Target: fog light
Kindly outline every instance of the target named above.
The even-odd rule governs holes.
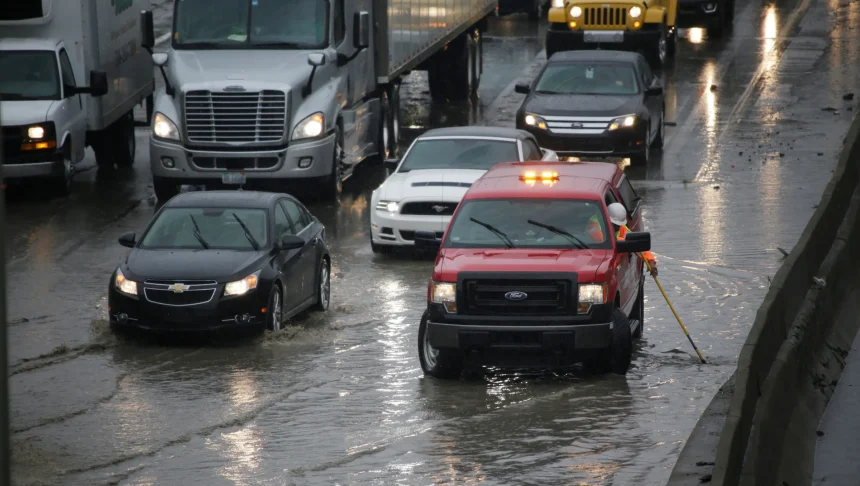
[[[714,3],[708,3],[703,6],[706,13],[712,13],[716,11],[717,7],[718,6]]]
[[[127,323],[128,319],[128,315],[124,313],[122,313],[117,316],[118,323],[124,324]]]
[[[299,160],[298,167],[304,169],[310,167],[313,161],[313,158],[309,157],[304,157]]]
[[[575,21],[571,21],[569,24],[570,28],[576,28],[577,26],[577,22]]]
[[[175,164],[174,160],[170,157],[162,157],[161,161],[164,167],[170,169],[175,168]]]
[[[635,21],[633,24],[634,28],[639,28],[641,25],[642,24],[638,21]]]
[[[250,322],[251,318],[252,317],[248,314],[247,313],[240,315],[236,315],[235,318],[236,322],[242,324],[247,324]]]

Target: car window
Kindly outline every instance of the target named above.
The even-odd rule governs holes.
[[[542,160],[543,155],[540,149],[534,141],[529,139],[523,140],[523,156],[524,160],[528,161],[537,160]]]
[[[621,198],[621,202],[627,209],[630,214],[634,214],[639,206],[640,198],[633,188],[632,185],[627,177],[622,177],[622,178],[617,187]]]
[[[77,87],[76,81],[74,75],[73,69],[66,51],[65,49],[61,49],[59,56],[60,56],[60,63],[63,82],[65,86]]]
[[[607,189],[605,196],[605,203],[608,207],[611,204],[619,202],[614,193],[611,189]]]
[[[632,64],[620,63],[557,62],[549,64],[536,83],[534,91],[538,93],[553,94],[604,95],[630,95],[637,94],[639,90],[636,73]]]
[[[283,208],[278,204],[275,208],[275,231],[277,238],[285,235],[293,234],[290,222]]]
[[[654,75],[649,66],[647,62],[641,57],[638,61],[640,70],[642,74],[642,78],[643,84],[646,88],[651,86],[653,83]]]
[[[431,169],[467,169],[488,170],[499,163],[504,162],[515,162],[520,160],[518,146],[515,141],[476,139],[443,139],[439,140],[419,140],[411,147],[397,172],[407,172],[412,170]]]
[[[56,100],[60,98],[60,79],[56,54],[52,51],[0,51],[0,91],[6,101],[39,100]]]
[[[261,209],[234,208],[167,208],[159,215],[142,239],[140,248],[155,249],[203,249],[208,245],[209,249],[230,250],[253,250],[253,246],[244,229],[246,228],[254,240],[262,247],[268,243],[268,225],[267,212]]]
[[[306,226],[310,226],[313,222],[313,216],[311,216],[307,209],[300,205],[299,206],[299,207],[301,211],[302,219],[304,223]]]
[[[334,14],[333,18],[334,30],[334,43],[337,47],[343,42],[346,33],[344,0],[336,0],[334,3]]]
[[[284,200],[280,202],[293,225],[295,234],[298,234],[308,225],[302,218],[301,210],[295,202],[290,200]]]
[[[605,237],[607,226],[602,205],[599,200],[545,199],[487,199],[464,201],[449,229],[444,246],[451,248],[503,248],[507,246],[503,237],[480,223],[485,223],[504,233],[517,248],[576,248],[579,242],[589,248],[598,249],[611,248],[611,242]],[[572,235],[566,236],[535,224],[534,222],[555,227]]]

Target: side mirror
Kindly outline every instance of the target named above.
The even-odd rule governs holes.
[[[355,13],[354,18],[354,37],[353,41],[355,49],[361,49],[369,47],[370,41],[370,14],[366,11],[360,11]]]
[[[515,92],[521,94],[528,94],[530,91],[530,87],[528,84],[524,83],[517,83],[515,86]]]
[[[169,57],[167,53],[155,53],[151,55],[153,62],[158,68],[164,66],[167,62]]]
[[[648,88],[646,91],[646,95],[651,96],[657,96],[663,94],[663,90],[662,86],[656,85],[658,86],[653,86]]]
[[[651,237],[649,232],[638,232],[636,233],[629,233],[626,235],[624,240],[620,240],[616,242],[616,248],[619,253],[635,253],[649,251],[651,250]]]
[[[102,71],[94,70],[90,72],[90,76],[89,87],[85,90],[93,96],[98,97],[105,95],[108,91],[108,83],[107,74]]]
[[[301,248],[305,246],[305,242],[302,238],[295,235],[283,235],[279,241],[279,245],[281,250],[288,250],[297,249]]]
[[[153,12],[149,10],[143,10],[140,15],[141,39],[141,46],[146,49],[152,49],[155,45],[155,38],[154,29]]]
[[[429,231],[416,231],[414,235],[414,243],[416,248],[421,249],[438,251],[441,245],[441,240],[437,239],[435,232]]]
[[[383,161],[383,166],[388,169],[395,170],[398,166],[401,160],[397,159],[387,159]]]
[[[126,233],[119,237],[118,241],[122,246],[130,248],[134,247],[136,243],[136,237],[135,233],[129,232],[131,233]]]
[[[308,55],[308,64],[315,67],[319,67],[325,65],[325,57],[323,53],[312,53]]]

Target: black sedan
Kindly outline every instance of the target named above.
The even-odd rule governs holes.
[[[516,84],[516,91],[528,95],[516,115],[516,126],[533,134],[541,146],[555,151],[561,156],[577,156],[630,157],[632,164],[644,164],[649,160],[651,147],[663,147],[665,102],[662,84],[641,54],[632,52],[597,50],[559,52],[553,55],[532,84]]]
[[[120,237],[119,243],[132,249],[111,277],[109,288],[109,313],[111,328],[116,331],[131,328],[170,331],[214,330],[221,328],[266,328],[276,332],[287,319],[308,308],[327,311],[330,301],[330,258],[325,239],[325,227],[300,203],[289,195],[259,192],[212,191],[183,193],[169,200],[157,213],[139,239],[131,232]]]

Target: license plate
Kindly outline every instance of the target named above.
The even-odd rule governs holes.
[[[246,183],[246,178],[244,173],[226,173],[222,175],[222,183],[227,184],[242,184]]]
[[[588,31],[584,32],[584,41],[588,43],[620,43],[624,41],[624,31],[617,30],[619,31]]]

